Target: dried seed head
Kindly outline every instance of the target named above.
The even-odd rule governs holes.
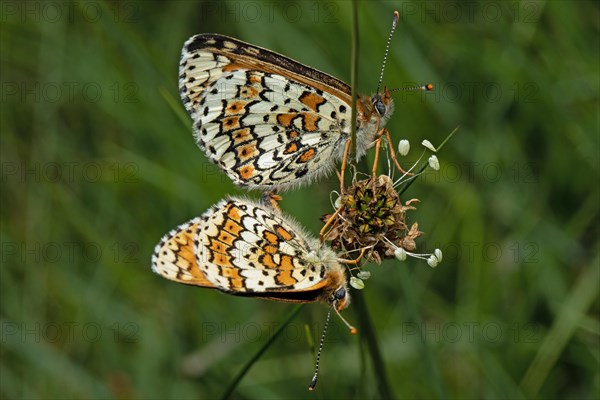
[[[408,251],[416,249],[415,239],[422,234],[418,229],[418,224],[414,223],[409,230],[405,222],[405,211],[416,209],[412,204],[419,200],[411,199],[403,205],[393,186],[393,182],[387,175],[379,175],[374,182],[372,178],[356,181],[345,192],[341,197],[342,209],[337,216],[332,228],[325,238],[331,241],[332,246],[335,250],[352,252],[367,248],[366,257],[367,261],[379,263],[384,259],[396,257],[395,250],[400,247]],[[324,216],[324,221],[328,220],[332,215]]]

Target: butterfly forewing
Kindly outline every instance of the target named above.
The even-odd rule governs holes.
[[[340,159],[350,132],[350,89],[346,84],[330,76],[272,52],[228,37],[217,35],[196,35],[185,44],[180,65],[180,90],[184,104],[194,121],[194,130],[198,144],[217,165],[237,184],[261,189],[285,188],[309,182],[330,171],[336,160]]]

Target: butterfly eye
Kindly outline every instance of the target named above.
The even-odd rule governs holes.
[[[344,287],[340,287],[342,288],[337,289],[334,294],[333,296],[336,301],[344,299],[346,296],[346,290]]]
[[[374,99],[374,106],[376,109],[379,115],[382,116],[385,114],[386,110],[386,108],[381,99],[378,95]]]

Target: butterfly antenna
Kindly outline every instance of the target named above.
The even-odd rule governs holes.
[[[326,320],[323,331],[321,337],[318,351],[315,366],[315,371],[311,382],[308,389],[313,392],[317,384],[318,375],[320,358],[324,343],[325,335],[329,324],[331,311],[332,306],[329,310],[327,314]]]
[[[434,89],[434,88],[433,84],[429,83],[424,85],[420,86],[411,87],[397,88],[391,90],[391,92],[400,91],[416,91],[414,90],[430,91]]]
[[[329,323],[330,319],[331,309],[333,309],[344,323],[350,330],[350,334],[355,334],[358,332],[356,328],[350,325],[341,315],[335,306],[335,302],[331,304],[331,305],[327,314],[326,320],[320,341],[319,347],[316,360],[315,368],[315,372],[313,376],[312,380],[309,386],[309,390],[312,391],[315,389],[317,383],[320,359],[324,343],[325,338]]]
[[[383,78],[384,71],[386,63],[389,50],[390,43],[395,30],[397,25],[399,21],[400,15],[398,11],[394,11],[392,28],[388,37],[388,38],[385,50],[382,67],[381,69],[380,76],[377,88],[376,93],[380,93],[379,92]]]

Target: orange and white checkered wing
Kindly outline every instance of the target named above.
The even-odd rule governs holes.
[[[205,215],[206,223],[201,226],[198,237],[197,261],[206,277],[216,286],[232,292],[248,292],[267,293],[281,291],[300,291],[317,287],[328,278],[328,274],[330,266],[339,266],[335,260],[335,255],[329,250],[328,259],[312,260],[310,254],[316,252],[318,244],[314,239],[307,239],[301,231],[292,223],[270,208],[247,200],[231,198],[219,203]]]
[[[203,218],[195,218],[190,221],[179,226],[175,229],[166,234],[156,246],[152,259],[152,270],[156,273],[170,280],[188,284],[206,287],[215,287],[206,277],[196,262],[196,246],[197,232],[204,222]]]
[[[216,164],[238,185],[260,189],[282,189],[310,182],[329,172],[342,155],[343,148],[350,135],[350,88],[339,80],[273,52],[222,35],[204,34],[194,36],[185,43],[180,64],[179,84],[182,100],[192,118],[197,142],[211,160]]]
[[[338,262],[336,254],[330,249],[319,245],[319,241],[306,235],[295,223],[270,206],[239,198],[229,198],[219,202],[200,217],[191,220],[166,234],[156,247],[152,260],[152,271],[166,278],[177,282],[217,289],[227,293],[281,301],[303,303],[321,301],[330,304],[335,300],[337,309],[344,309],[349,303],[345,270]],[[343,300],[333,295],[341,289],[345,289]]]

